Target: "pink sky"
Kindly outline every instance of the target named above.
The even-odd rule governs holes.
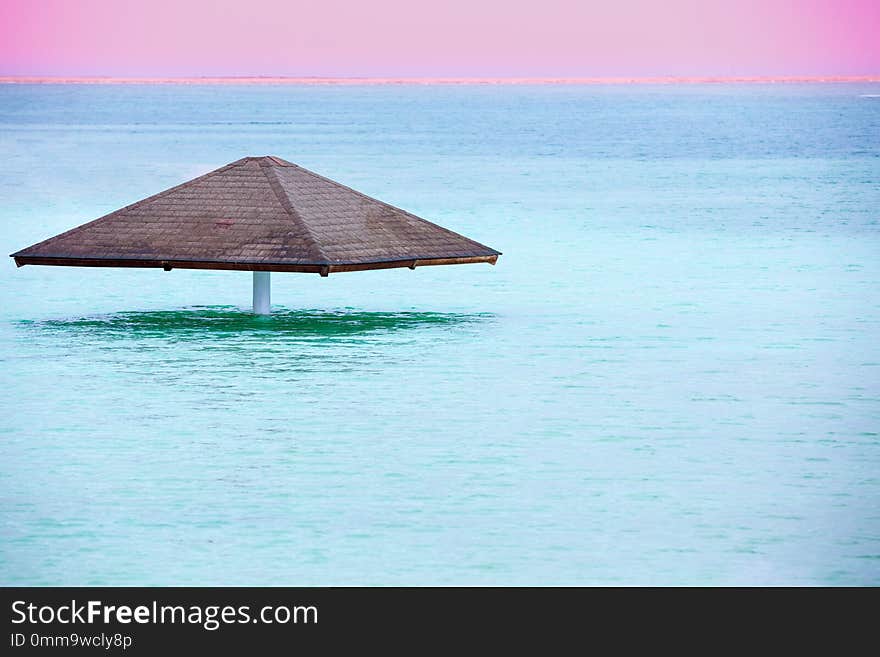
[[[875,75],[880,73],[880,0],[540,0],[527,3],[520,0],[306,0],[0,0],[0,75],[62,76],[89,75],[126,76],[476,76],[686,76]]]

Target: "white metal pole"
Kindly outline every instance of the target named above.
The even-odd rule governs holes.
[[[271,290],[270,272],[266,271],[253,271],[253,314],[266,315],[270,313],[271,300],[270,302]]]

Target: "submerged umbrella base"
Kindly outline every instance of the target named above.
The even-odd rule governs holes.
[[[253,313],[259,315],[266,315],[270,314],[271,302],[271,280],[269,271],[253,271]]]

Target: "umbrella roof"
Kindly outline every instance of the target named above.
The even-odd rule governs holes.
[[[315,272],[325,276],[333,272],[397,267],[482,262],[494,264],[500,252],[289,162],[273,156],[247,157],[12,254],[16,264],[185,268]]]

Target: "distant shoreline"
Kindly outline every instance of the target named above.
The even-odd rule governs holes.
[[[100,85],[121,84],[209,85],[320,85],[324,86],[363,85],[604,85],[649,84],[708,84],[813,83],[880,82],[880,74],[860,76],[772,76],[708,77],[555,77],[477,78],[454,77],[420,78],[390,77],[228,77],[216,76],[194,77],[117,77],[83,76],[0,76],[0,84],[83,84]]]

